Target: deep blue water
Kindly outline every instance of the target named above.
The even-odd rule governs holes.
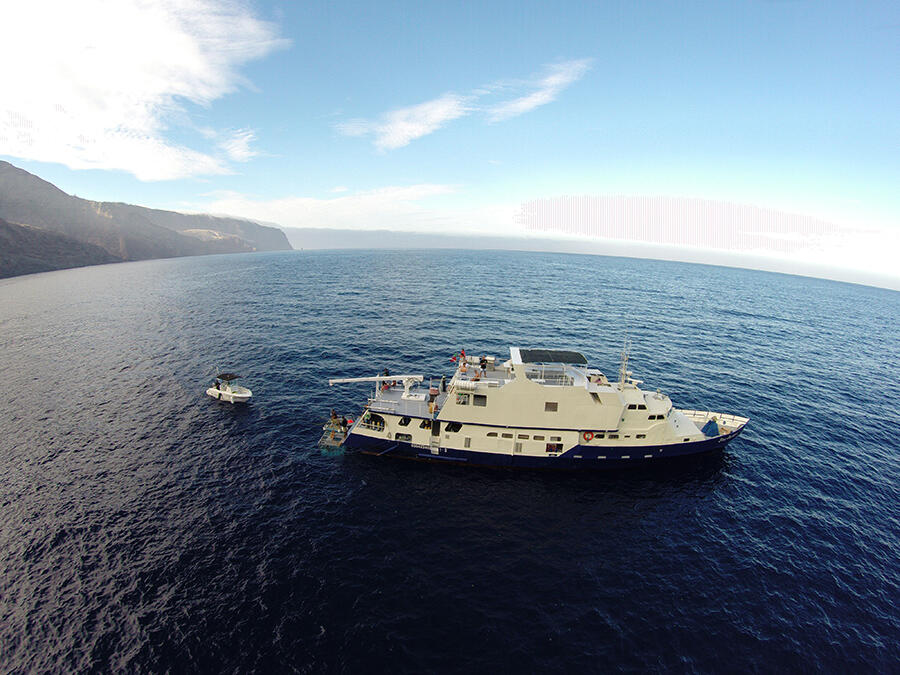
[[[0,282],[0,670],[298,672],[500,671],[897,672],[900,667],[900,358],[900,293],[866,287],[734,269],[604,257],[504,252],[280,252],[152,261],[41,274]],[[749,428],[722,455],[657,471],[602,473],[534,472],[435,465],[320,451],[315,443],[330,409],[356,414],[368,385],[327,387],[328,377],[372,375],[383,369],[448,375],[454,350],[505,355],[510,344],[575,349],[612,375],[626,334],[633,343],[631,368],[647,389],[661,388],[680,407],[722,410],[751,417]],[[203,394],[215,365],[243,373],[255,396],[246,408],[216,402]]]

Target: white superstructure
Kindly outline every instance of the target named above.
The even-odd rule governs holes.
[[[705,452],[722,447],[742,430],[748,418],[706,411],[684,411],[676,409],[667,395],[642,390],[626,368],[625,358],[618,382],[610,382],[600,370],[589,367],[583,355],[570,351],[510,348],[510,359],[498,364],[493,357],[462,357],[450,381],[425,387],[419,386],[424,377],[408,375],[330,381],[375,381],[377,388],[364,413],[349,430],[344,445],[372,453],[488,464],[573,467],[609,465]]]

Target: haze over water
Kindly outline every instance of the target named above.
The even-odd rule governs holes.
[[[0,402],[0,670],[398,672],[527,670],[588,671],[632,670],[889,672],[900,660],[900,554],[898,430],[900,293],[867,287],[735,269],[618,258],[490,251],[282,252],[161,260],[71,270],[0,281],[0,355],[5,393]],[[570,473],[488,470],[322,453],[315,443],[331,407],[355,417],[369,392],[365,385],[328,388],[327,378],[374,375],[381,370],[449,375],[455,350],[506,356],[509,345],[576,349],[613,377],[625,334],[633,344],[630,367],[648,390],[659,388],[679,407],[721,410],[751,417],[747,430],[720,456],[662,472]],[[238,371],[255,396],[246,408],[223,404],[203,395],[215,367]]]

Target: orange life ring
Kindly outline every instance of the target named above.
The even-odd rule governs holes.
[[[593,439],[594,435],[591,431],[587,431],[583,433],[583,438],[585,442],[589,442]]]

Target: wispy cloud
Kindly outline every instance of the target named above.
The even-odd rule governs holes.
[[[254,131],[249,129],[240,129],[228,133],[224,139],[219,142],[219,146],[231,160],[238,162],[245,162],[260,154],[249,146],[256,141],[256,135]]]
[[[490,122],[499,122],[525,113],[555,100],[564,89],[583,76],[590,69],[591,59],[581,59],[554,64],[547,67],[543,76],[530,80],[488,85],[477,88],[465,95],[450,93],[423,103],[386,112],[376,120],[354,119],[335,125],[336,130],[343,135],[353,137],[372,136],[374,146],[380,150],[390,150],[406,146],[412,141],[432,133],[454,120],[475,113],[484,113]],[[526,91],[530,92],[509,100],[491,103],[485,100],[502,92],[507,93],[511,90]]]
[[[412,106],[398,109],[385,113],[378,121],[354,120],[337,125],[338,130],[345,135],[353,136],[374,135],[374,145],[381,150],[394,149],[408,145],[412,141],[434,132],[452,120],[462,117],[468,113],[466,98],[449,93],[436,99]]]
[[[493,122],[497,122],[512,118],[554,101],[564,89],[582,77],[590,69],[591,59],[582,59],[551,65],[548,69],[547,74],[531,85],[537,87],[532,92],[514,99],[491,106],[488,110],[489,120]]]
[[[244,64],[289,44],[278,36],[277,27],[256,17],[245,4],[226,0],[171,0],[154,3],[126,0],[111,3],[95,0],[67,3],[36,0],[7,6],[0,29],[0,62],[19,65],[0,69],[0,153],[31,160],[63,163],[72,168],[116,169],[131,172],[141,180],[160,180],[229,172],[227,161],[244,161],[252,156],[250,131],[240,130],[224,141],[219,151],[193,149],[184,141],[171,140],[174,125],[193,132],[203,148],[203,133],[191,126],[186,104],[206,105],[246,84],[237,70]]]

